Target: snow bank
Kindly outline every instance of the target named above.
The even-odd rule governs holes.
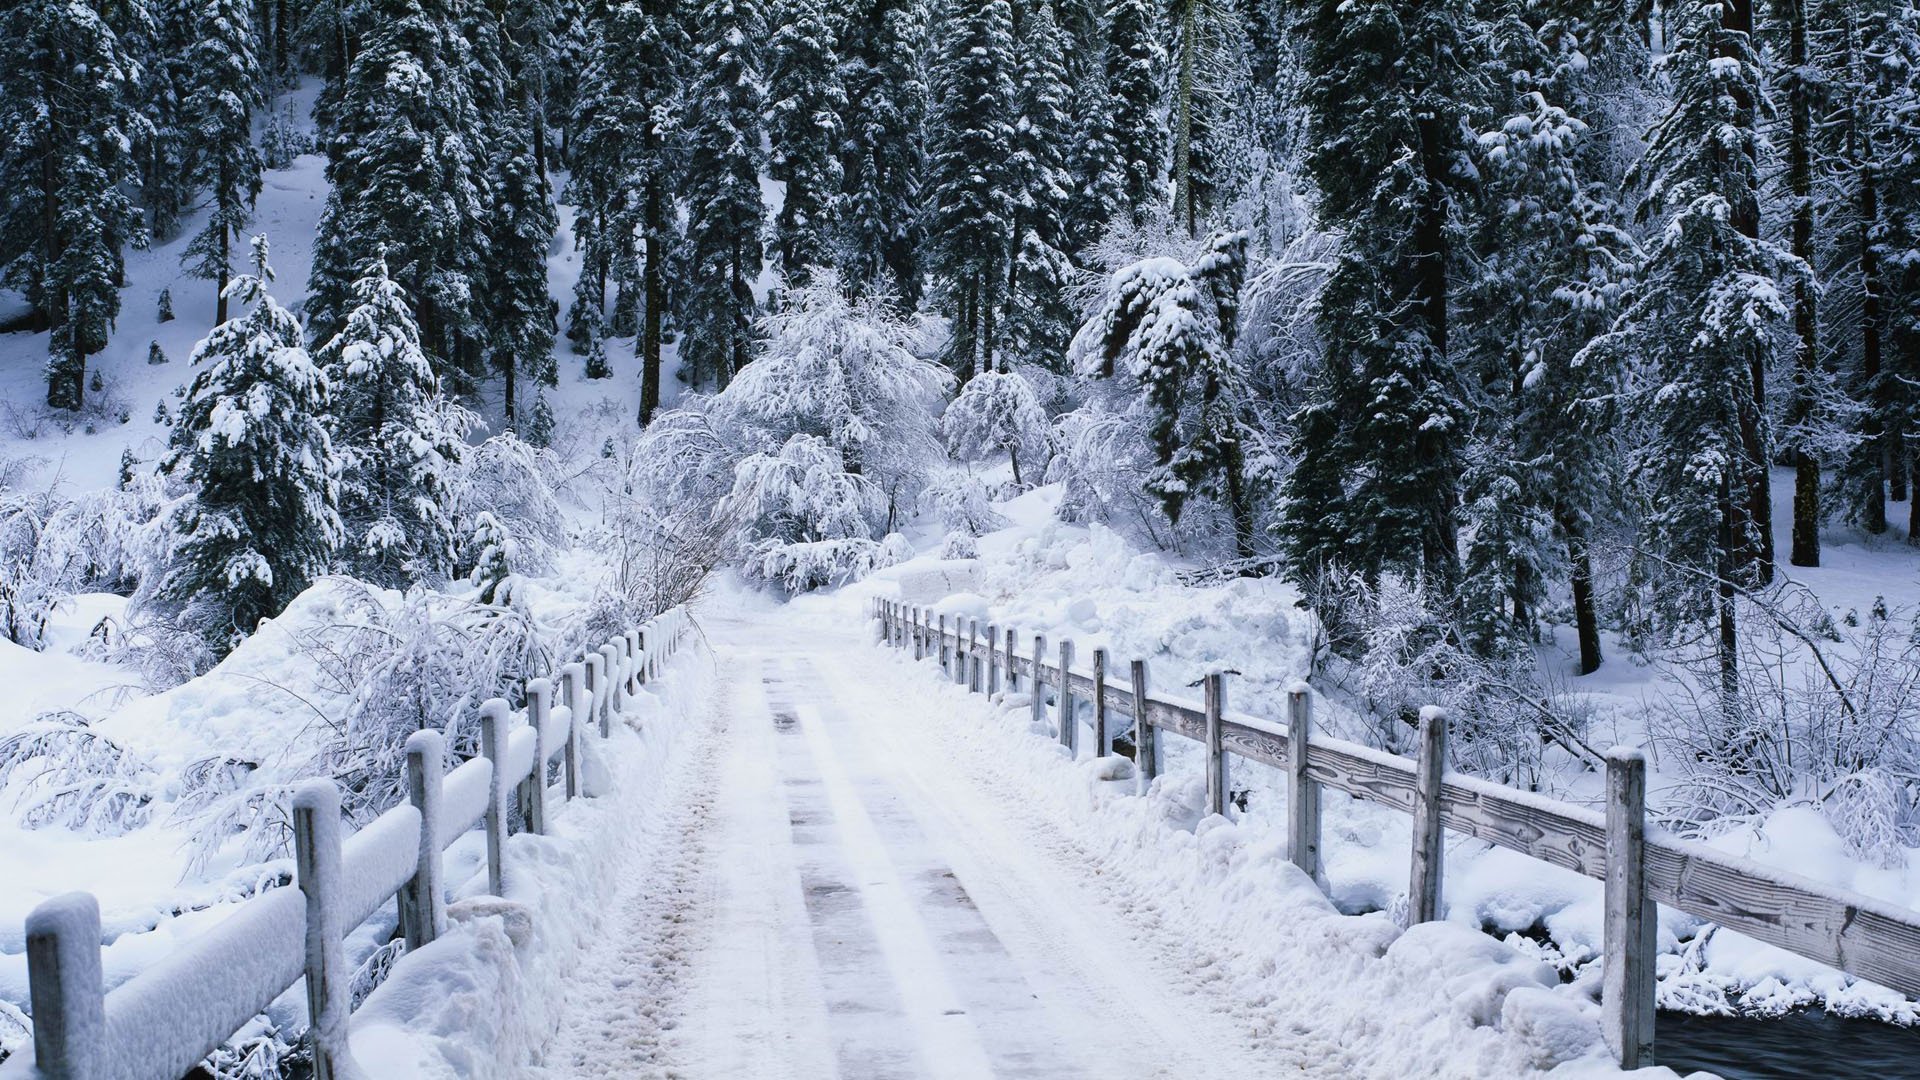
[[[370,1078],[519,1077],[538,1062],[566,1001],[567,979],[585,952],[594,946],[618,877],[607,872],[638,822],[654,812],[663,777],[681,761],[694,732],[692,713],[709,692],[713,665],[704,651],[683,649],[660,678],[633,699],[604,745],[596,734],[585,739],[605,764],[611,789],[602,797],[556,804],[549,835],[517,834],[506,842],[506,899],[486,898],[484,870],[452,888],[449,933],[400,961],[353,1016],[353,1053]]]

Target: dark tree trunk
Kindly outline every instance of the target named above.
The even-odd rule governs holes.
[[[1771,458],[1766,429],[1767,403],[1765,358],[1757,350],[1749,358],[1749,396],[1741,409],[1738,424],[1742,451],[1740,500],[1744,519],[1733,529],[1738,555],[1737,563],[1746,579],[1761,585],[1771,583],[1774,575],[1773,520],[1769,473]],[[1721,9],[1723,30],[1752,39],[1753,19],[1751,0],[1726,0]],[[1761,235],[1758,200],[1744,199],[1732,205],[1732,224],[1743,234],[1756,239]],[[1758,104],[1743,100],[1736,105],[1742,113],[1752,113]]]
[[[1784,6],[1789,25],[1790,45],[1788,180],[1792,201],[1790,233],[1793,255],[1812,265],[1814,229],[1811,150],[1812,106],[1804,71],[1808,58],[1807,0],[1789,0]],[[1793,451],[1795,484],[1790,562],[1796,566],[1818,566],[1820,562],[1820,465],[1802,438]],[[1813,387],[1818,365],[1817,315],[1810,283],[1804,277],[1797,280],[1795,290],[1795,323],[1798,339],[1792,419],[1801,425],[1811,420]]]
[[[664,232],[666,225],[661,185],[656,177],[648,176],[645,192],[645,247],[642,273],[644,309],[640,349],[642,382],[638,418],[642,428],[650,423],[660,405],[660,383],[664,309],[666,305],[663,263],[665,256]]]
[[[1737,718],[1740,686],[1738,664],[1737,593],[1734,579],[1741,557],[1736,538],[1736,516],[1739,512],[1734,503],[1729,478],[1723,474],[1720,484],[1717,567],[1715,594],[1718,637],[1716,653],[1719,672],[1721,706],[1723,714],[1730,723]]]
[[[1601,667],[1603,660],[1597,615],[1591,556],[1585,534],[1577,527],[1569,527],[1567,531],[1569,555],[1571,566],[1571,588],[1580,654],[1580,674],[1592,674]]]
[[[1862,465],[1861,501],[1856,511],[1859,522],[1869,533],[1880,534],[1887,529],[1885,441],[1884,434],[1888,405],[1881,377],[1884,321],[1881,300],[1885,285],[1874,239],[1878,215],[1877,189],[1870,144],[1856,150],[1859,217],[1858,243],[1863,285],[1862,318],[1861,400],[1868,403],[1861,420],[1862,445],[1857,452]]]

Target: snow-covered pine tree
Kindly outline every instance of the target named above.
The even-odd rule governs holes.
[[[261,88],[265,77],[256,57],[254,14],[247,0],[197,0],[194,44],[186,51],[185,90],[182,112],[190,137],[187,177],[194,187],[205,192],[207,216],[202,229],[187,246],[181,259],[192,275],[216,283],[216,325],[227,321],[227,283],[231,273],[231,245],[249,220],[262,183],[263,159],[253,140],[252,117],[266,102]]]
[[[1169,257],[1149,258],[1116,272],[1109,281],[1101,306],[1076,335],[1069,355],[1079,372],[1111,389],[1101,406],[1139,427],[1148,454],[1142,489],[1156,500],[1170,523],[1178,525],[1183,511],[1196,499],[1211,499],[1229,515],[1237,553],[1244,558],[1255,554],[1253,444],[1258,434],[1245,420],[1249,399],[1245,378],[1232,353],[1246,271],[1247,234],[1238,232],[1211,237],[1203,254],[1188,265]]]
[[[140,191],[151,232],[159,238],[173,237],[194,196],[197,182],[191,177],[192,125],[188,112],[195,75],[190,58],[203,5],[202,0],[149,0],[150,31],[129,42],[139,63],[137,110],[141,118],[134,149],[140,180]]]
[[[1148,208],[1161,203],[1163,196],[1159,186],[1164,164],[1164,130],[1160,100],[1160,74],[1166,59],[1153,0],[1114,0],[1107,14],[1106,79],[1111,97],[1112,130],[1123,171],[1123,205],[1138,220]]]
[[[1722,707],[1731,715],[1739,708],[1737,594],[1766,582],[1772,540],[1753,535],[1768,526],[1754,485],[1766,486],[1771,441],[1760,381],[1771,366],[1778,324],[1792,313],[1779,283],[1805,267],[1749,230],[1758,213],[1759,177],[1757,121],[1764,104],[1762,79],[1749,31],[1716,0],[1692,0],[1675,11],[1673,49],[1668,59],[1675,103],[1655,131],[1639,170],[1648,185],[1643,212],[1661,219],[1633,296],[1611,332],[1589,346],[1588,355],[1633,370],[1631,410],[1645,427],[1635,432],[1630,466],[1643,500],[1653,606],[1668,625],[1714,624]]]
[[[922,246],[925,232],[921,206],[926,168],[923,132],[931,98],[921,63],[927,30],[923,0],[856,0],[838,36],[846,110],[841,126],[843,133],[843,194],[833,216],[838,226],[842,280],[857,291],[879,291],[892,296],[905,310],[917,309],[921,298]]]
[[[791,285],[804,284],[814,267],[830,265],[834,224],[831,219],[843,183],[841,118],[848,105],[842,84],[833,31],[822,0],[774,0],[774,29],[768,52],[768,135],[772,149],[768,175],[785,185],[783,200],[773,226],[773,240],[785,280]]]
[[[215,329],[194,351],[195,376],[176,420],[162,468],[190,492],[172,509],[173,548],[154,595],[158,602],[185,615],[217,652],[225,652],[328,570],[343,533],[337,513],[337,462],[323,420],[329,406],[329,382],[305,351],[301,323],[270,296],[266,239],[255,237],[254,274],[238,276],[228,286],[249,311]]]
[[[1112,109],[1113,103],[1103,64],[1092,63],[1072,88],[1072,134],[1065,162],[1071,183],[1065,226],[1066,250],[1077,253],[1096,239],[1125,202],[1126,169],[1120,155]]]
[[[342,559],[355,576],[387,588],[443,580],[453,569],[456,541],[447,508],[448,475],[459,463],[470,417],[441,398],[439,381],[422,347],[406,295],[389,276],[384,258],[377,258],[355,285],[344,328],[315,352],[332,386],[331,436],[340,464],[338,512],[346,533]]]
[[[473,563],[468,576],[468,583],[479,588],[479,603],[511,607],[513,600],[513,542],[509,533],[494,514],[489,511],[481,511],[476,516],[473,534],[467,543]]]
[[[1048,418],[1028,380],[1021,374],[1010,372],[982,372],[969,381],[941,417],[941,429],[950,452],[959,459],[975,459],[1001,453],[1009,457],[1014,485],[1024,487],[1035,466],[1044,463],[1049,448],[1050,434]]]
[[[762,271],[765,209],[758,184],[764,161],[762,119],[764,105],[761,45],[766,33],[759,0],[703,0],[699,10],[694,69],[700,74],[689,95],[686,119],[687,160],[680,189],[687,207],[687,231],[691,276],[684,289],[684,331],[680,344],[683,376],[694,386],[725,386],[750,360],[757,306],[752,287]]]
[[[1065,69],[1066,42],[1055,19],[1053,0],[1027,0],[1016,42],[1017,117],[1010,168],[1015,195],[1006,301],[1006,347],[1000,351],[1000,368],[1007,371],[1015,358],[1056,370],[1065,369],[1065,349],[1072,336],[1074,312],[1067,296],[1069,271],[1067,220],[1074,203],[1074,182],[1066,160],[1075,136]]]
[[[438,5],[415,0],[365,0],[365,36],[346,71],[340,94],[318,113],[327,136],[329,192],[315,243],[308,313],[316,340],[329,340],[342,329],[355,283],[376,252],[384,248],[393,279],[403,287],[413,307],[422,343],[444,385],[459,393],[477,373],[483,339],[475,304],[481,297],[479,256],[486,178],[479,154],[485,148],[473,110],[466,41]]]
[[[1015,147],[1016,92],[1011,9],[1009,0],[948,0],[935,40],[934,111],[930,127],[930,265],[940,279],[944,305],[952,325],[949,361],[963,382],[978,372],[992,369],[1005,332],[1000,321],[1013,239],[1012,225],[1019,184],[1010,166]]]
[[[1282,530],[1290,554],[1289,571],[1302,583],[1317,580],[1333,566],[1359,572],[1371,582],[1388,569],[1426,578],[1431,594],[1452,597],[1460,577],[1457,522],[1462,410],[1456,372],[1447,359],[1449,287],[1454,255],[1454,190],[1466,179],[1464,126],[1475,104],[1486,99],[1474,53],[1480,37],[1469,7],[1435,4],[1412,9],[1384,0],[1325,0],[1299,21],[1309,81],[1304,93],[1313,129],[1309,169],[1320,190],[1323,227],[1342,231],[1342,248],[1321,293],[1316,320],[1324,357],[1294,425],[1298,461],[1285,501]]]
[[[47,367],[47,405],[77,410],[85,399],[88,357],[104,348],[119,309],[124,245],[146,241],[140,214],[129,195],[138,181],[133,155],[135,66],[110,25],[89,5],[61,0],[20,0],[0,11],[0,193],[0,261],[5,283],[19,289],[32,310],[35,326],[52,329]]]

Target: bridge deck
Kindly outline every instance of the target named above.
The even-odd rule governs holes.
[[[1195,985],[1134,940],[1140,931],[1105,900],[1082,859],[1003,796],[988,793],[899,720],[905,710],[932,707],[933,690],[862,643],[863,625],[824,635],[813,626],[791,635],[737,618],[706,624],[720,670],[719,688],[667,816],[638,837],[617,904],[565,1010],[568,1021],[545,1057],[555,1077],[885,1078],[1285,1076],[1304,1072],[1284,1047],[1255,1038],[1183,986]]]

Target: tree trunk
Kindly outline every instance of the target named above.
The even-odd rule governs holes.
[[[656,176],[649,175],[645,188],[645,247],[642,274],[644,305],[641,346],[642,383],[638,419],[642,428],[650,423],[660,404],[661,353],[664,311],[666,303],[663,272],[665,216],[660,182]]]
[[[1175,107],[1175,219],[1186,227],[1190,238],[1197,236],[1197,216],[1191,175],[1194,69],[1197,59],[1198,0],[1183,0],[1180,13],[1179,52]]]
[[[1597,616],[1591,556],[1584,532],[1577,527],[1570,527],[1566,529],[1571,571],[1571,588],[1580,653],[1580,675],[1592,674],[1601,667],[1603,660]]]
[[[1788,182],[1792,201],[1790,234],[1793,254],[1811,266],[1814,258],[1813,243],[1814,230],[1811,151],[1812,106],[1804,72],[1808,59],[1807,0],[1789,0],[1785,5],[1790,35]],[[1820,466],[1802,436],[1792,455],[1796,469],[1790,561],[1795,566],[1818,566],[1820,562]],[[1813,387],[1818,365],[1817,315],[1810,281],[1803,277],[1796,281],[1795,296],[1798,343],[1792,421],[1802,425],[1811,422]]]
[[[1010,459],[1014,484],[1017,490],[1024,487],[1017,448],[1009,448]]]
[[[223,225],[219,234],[220,263],[217,271],[216,282],[217,292],[215,326],[221,325],[228,321],[229,310],[227,292],[227,286],[229,282],[230,248],[230,232]]]
[[[1748,357],[1749,397],[1741,406],[1738,424],[1742,453],[1741,470],[1741,500],[1744,519],[1733,532],[1743,576],[1760,585],[1770,584],[1774,577],[1773,522],[1769,471],[1772,458],[1768,444],[1766,420],[1768,414],[1765,359],[1757,350]],[[1753,28],[1751,0],[1725,0],[1721,7],[1723,29],[1751,40]],[[1757,239],[1760,235],[1758,199],[1742,199],[1732,206],[1732,225],[1746,236]],[[1751,112],[1758,106],[1755,102],[1739,102],[1740,111]],[[1718,152],[1723,155],[1730,152],[1724,147]]]
[[[1715,588],[1715,598],[1718,629],[1717,655],[1722,713],[1730,724],[1738,718],[1739,689],[1737,614],[1735,608],[1737,593],[1734,579],[1741,557],[1736,538],[1735,517],[1737,513],[1730,486],[1731,479],[1723,473],[1720,484],[1717,570]]]
[[[1860,399],[1868,404],[1861,419],[1862,444],[1858,450],[1861,464],[1861,501],[1855,512],[1862,527],[1875,535],[1887,530],[1885,441],[1884,434],[1888,405],[1881,377],[1884,319],[1881,302],[1885,286],[1874,240],[1878,215],[1877,190],[1870,144],[1856,147],[1859,218],[1858,242],[1862,281],[1862,347]]]

